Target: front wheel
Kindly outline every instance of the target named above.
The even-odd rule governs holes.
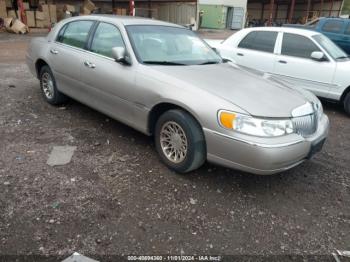
[[[344,109],[348,116],[350,116],[350,92],[347,92],[349,93],[345,96],[344,103]]]
[[[180,173],[185,173],[198,168],[206,161],[206,148],[204,135],[201,127],[195,119],[188,113],[182,110],[175,110],[170,110],[161,115],[156,124],[155,133],[155,142],[157,151],[162,161],[171,169]]]

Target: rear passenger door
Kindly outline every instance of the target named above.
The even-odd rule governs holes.
[[[237,49],[234,50],[235,54],[234,53],[235,62],[240,65],[259,70],[265,72],[273,72],[274,60],[275,55],[274,53],[276,40],[279,32],[267,31],[254,31],[247,34],[238,44]]]
[[[330,87],[331,89],[335,66],[335,62],[330,60],[326,61],[318,61],[311,59],[311,53],[315,51],[321,51],[319,47],[310,39],[302,35],[287,33],[283,33],[283,36],[280,54],[276,56],[274,73],[291,83],[307,89],[319,96],[327,98]]]
[[[83,60],[83,56],[86,52],[85,50],[90,30],[95,22],[91,20],[80,20],[67,23],[67,24],[62,27],[55,41],[51,42],[48,57],[49,64],[53,72],[59,90],[72,97],[77,99],[82,91],[82,88],[80,80],[80,66]]]

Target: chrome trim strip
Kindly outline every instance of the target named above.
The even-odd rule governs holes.
[[[249,145],[254,146],[266,148],[276,148],[289,146],[301,143],[305,141],[306,140],[302,139],[295,141],[286,143],[274,144],[268,144],[258,143],[250,141],[243,139],[230,136],[207,128],[203,128],[204,131],[212,133],[212,134],[216,135],[230,139],[245,143]]]
[[[275,73],[271,74],[274,76],[281,77],[287,79],[284,81],[297,81],[303,83],[303,82],[312,84],[316,84],[330,88],[334,87],[338,87],[341,85],[331,83],[327,83],[313,80],[307,79],[303,79],[286,75],[279,74]]]

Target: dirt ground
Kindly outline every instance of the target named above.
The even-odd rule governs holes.
[[[175,174],[167,169],[158,159],[152,139],[73,100],[63,107],[50,106],[42,100],[38,81],[29,72],[24,61],[25,49],[31,36],[19,36],[1,33],[0,38],[0,255],[58,255],[67,256],[75,251],[92,257],[119,254],[168,254],[277,255],[329,255],[336,250],[350,250],[350,118],[346,116],[340,106],[324,103],[324,108],[330,119],[331,125],[330,134],[323,150],[311,160],[285,173],[271,176],[255,176],[205,163],[201,169],[186,175]],[[53,146],[70,145],[77,147],[71,162],[65,166],[51,167],[45,164]],[[280,257],[279,261],[284,261],[287,257]]]

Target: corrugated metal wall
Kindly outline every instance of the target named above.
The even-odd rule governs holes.
[[[191,23],[191,19],[196,19],[196,3],[166,3],[162,4],[157,4],[158,14],[158,19],[165,21],[168,21],[173,23],[185,25],[185,24],[189,24]]]
[[[319,16],[329,16],[329,14],[332,16],[337,16],[343,2],[338,0],[339,1],[334,0],[333,6],[330,2],[324,2],[323,7],[323,12]],[[250,19],[261,19],[262,8],[263,6],[261,3],[251,3],[250,4],[248,0],[248,14]],[[273,10],[277,10],[277,18],[275,12],[274,16],[274,20],[278,22],[283,22],[283,23],[287,22],[288,14],[288,5],[278,5],[278,10],[276,3]],[[293,20],[299,20],[306,15],[307,5],[305,4],[296,4],[294,9]],[[270,5],[265,3],[263,11],[263,15],[262,19],[269,19],[270,11]],[[316,3],[310,7],[310,11],[319,11],[321,7],[321,3]]]

